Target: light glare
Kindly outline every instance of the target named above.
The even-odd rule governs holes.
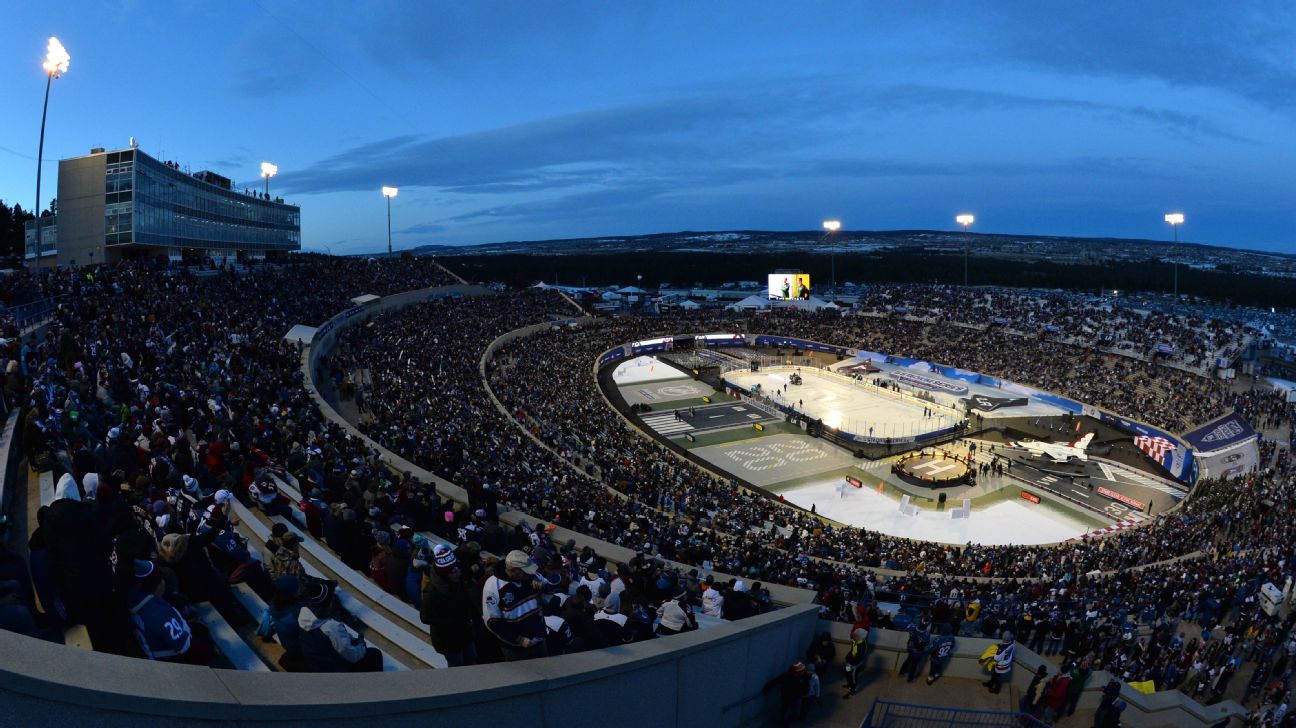
[[[398,192],[398,188],[395,187],[383,186],[382,191],[383,196],[389,198],[393,198],[397,196]]]
[[[46,73],[57,76],[67,72],[70,60],[70,56],[59,40],[55,37],[50,37],[48,43],[47,54],[43,63],[43,67]]]
[[[266,177],[271,177],[277,174],[278,170],[277,165],[267,162],[262,162],[260,166],[261,172],[261,176]]]
[[[960,214],[955,217],[957,223],[966,227],[974,223],[975,217],[971,214]]]
[[[824,229],[830,232],[837,232],[841,227],[842,223],[838,220],[827,220],[822,223]]]
[[[1164,221],[1172,225],[1176,225],[1184,223],[1185,217],[1183,213],[1169,213],[1164,216]]]

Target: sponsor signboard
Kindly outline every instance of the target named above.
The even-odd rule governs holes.
[[[988,412],[997,410],[1002,408],[1024,406],[1028,405],[1028,399],[1024,397],[1013,398],[995,397],[979,394],[971,394],[965,401],[970,408]]]
[[[848,483],[856,488],[862,488],[863,482],[859,479],[849,475],[845,478],[847,483]]]
[[[1041,503],[1041,498],[1038,496],[1023,489],[1020,494],[1021,498],[1030,502],[1037,504]]]
[[[969,390],[966,386],[935,377],[928,376],[911,371],[892,371],[889,376],[897,381],[914,387],[960,395],[966,394]]]
[[[616,360],[624,356],[624,347],[617,347],[607,352],[600,357],[598,364],[600,368],[612,361]]]
[[[1125,504],[1140,511],[1145,509],[1146,504],[1112,490],[1100,486],[1097,489],[1098,494]]]

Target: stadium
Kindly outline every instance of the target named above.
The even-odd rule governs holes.
[[[1296,255],[1283,212],[1290,208],[1293,6],[1155,8],[1136,3],[981,5],[966,12],[875,4],[366,3],[362,8],[285,0],[228,7],[209,3],[13,4],[0,57],[0,369],[0,725],[215,728],[473,726],[828,726],[832,728],[1296,728]]]
[[[11,377],[27,363],[30,385],[11,379],[6,439],[7,571],[34,586],[12,592],[7,620],[34,637],[0,632],[10,659],[5,697],[25,696],[16,715],[53,701],[70,715],[100,705],[103,724],[128,723],[162,675],[186,676],[174,698],[149,697],[153,716],[267,724],[321,713],[320,697],[263,693],[295,673],[322,669],[307,644],[274,616],[317,593],[284,594],[285,583],[320,585],[377,674],[312,677],[350,681],[328,713],[335,720],[395,721],[406,714],[516,718],[530,700],[569,711],[584,691],[649,680],[678,700],[645,701],[633,725],[679,724],[678,704],[728,725],[761,722],[786,665],[805,662],[818,632],[837,645],[818,665],[828,694],[855,635],[870,645],[858,675],[875,675],[868,710],[902,716],[905,703],[935,700],[892,676],[915,629],[954,636],[945,683],[966,710],[985,649],[1017,634],[1011,685],[1023,690],[1036,668],[1075,654],[1092,674],[1073,701],[1081,713],[1099,708],[1114,679],[1130,725],[1209,725],[1246,710],[1236,701],[1258,668],[1210,645],[1239,640],[1256,657],[1287,598],[1288,497],[1275,484],[1288,463],[1246,423],[1273,420],[1276,393],[1238,392],[1188,362],[1141,361],[1156,341],[1073,356],[1081,342],[1033,335],[1022,320],[963,330],[916,315],[876,315],[865,300],[850,313],[709,311],[597,316],[563,290],[500,291],[468,284],[430,259],[371,260],[303,256],[219,273],[129,262],[99,269],[91,285],[54,270],[31,274],[47,302],[7,319]],[[418,583],[452,564],[481,584],[516,555],[550,599],[541,628],[566,623],[529,654],[512,655],[473,607],[447,632]],[[152,582],[150,567],[167,574],[156,588],[183,604],[193,627],[182,652],[144,655],[128,612],[111,609],[116,582]],[[101,301],[128,280],[173,340],[121,338]],[[72,695],[50,695],[70,654],[112,677]],[[1251,333],[1240,328],[1199,342],[1205,363],[1247,350]],[[230,296],[243,284],[272,290],[290,280],[308,295],[269,303]],[[681,680],[704,664],[717,671],[736,654],[746,655],[724,684],[688,687]],[[222,364],[196,366],[217,330],[239,333]],[[1078,432],[1095,432],[1081,459],[1030,450],[1032,443],[1068,446]],[[988,296],[1005,310],[1024,292],[947,289],[941,297]],[[1138,409],[1121,389],[1084,386],[1118,376],[1140,395]],[[935,300],[935,290],[877,287],[875,293]],[[1193,409],[1168,405],[1165,391],[1194,392]],[[1183,317],[1181,339],[1215,326]],[[1038,364],[1065,360],[1069,381]],[[74,332],[104,330],[93,349]],[[1061,316],[1085,306],[1079,297],[1056,308]],[[445,681],[406,678],[430,669]]]

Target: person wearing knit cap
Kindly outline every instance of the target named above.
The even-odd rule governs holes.
[[[663,602],[656,612],[660,620],[656,630],[657,634],[665,636],[694,630],[698,628],[695,618],[687,602],[688,595],[686,590],[681,590],[671,599]]]
[[[212,652],[209,644],[195,641],[193,631],[179,611],[162,597],[165,587],[161,566],[150,560],[135,560],[133,569],[135,583],[128,592],[127,601],[135,638],[147,659],[205,664],[211,660]]]
[[[629,616],[621,612],[621,594],[613,593],[607,596],[603,607],[594,617],[596,627],[604,648],[632,642],[635,634],[629,623]]]
[[[444,544],[437,544],[432,552],[432,567],[422,591],[420,618],[429,628],[430,640],[439,653],[445,656],[449,668],[476,664],[477,656],[474,638],[475,596],[464,578],[453,550]]]
[[[796,661],[786,671],[781,673],[768,682],[761,690],[762,695],[776,687],[779,688],[780,702],[780,723],[785,725],[795,720],[800,716],[802,703],[809,690],[809,676],[804,662]]]

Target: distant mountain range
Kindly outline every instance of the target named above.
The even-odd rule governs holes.
[[[869,231],[841,231],[829,239],[819,232],[777,232],[740,230],[707,232],[686,231],[648,235],[504,242],[476,245],[428,245],[408,250],[411,254],[429,256],[476,256],[509,255],[556,256],[678,252],[724,254],[785,253],[794,251],[801,254],[868,254],[903,253],[962,254],[966,245],[972,257],[1018,260],[1046,260],[1057,264],[1160,260],[1200,269],[1296,278],[1296,255],[1246,250],[1190,243],[1134,239],[984,234],[926,230]]]

